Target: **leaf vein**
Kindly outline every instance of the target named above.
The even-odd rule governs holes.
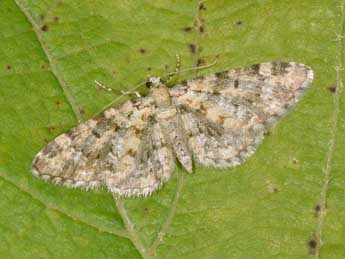
[[[82,223],[99,231],[105,233],[121,237],[128,238],[129,238],[128,235],[127,231],[116,230],[110,229],[102,228],[96,225],[94,225],[89,222],[87,222],[73,215],[72,215],[58,207],[52,204],[50,204],[42,200],[37,196],[24,187],[16,184],[2,175],[0,175],[0,177],[2,180],[18,189],[20,191],[28,195],[34,200],[40,203],[49,209],[54,210],[59,213],[68,217],[74,221],[80,223]]]
[[[72,94],[67,86],[66,82],[65,81],[58,71],[57,66],[55,62],[53,57],[49,51],[44,40],[41,32],[40,31],[40,27],[38,26],[29,12],[19,0],[15,0],[16,4],[26,17],[33,27],[35,33],[36,33],[37,37],[42,49],[44,52],[49,62],[51,69],[52,73],[53,73],[62,89],[64,94],[72,109],[76,118],[79,123],[82,121],[82,117],[81,113],[78,108],[75,100],[74,99]]]
[[[323,182],[321,191],[320,204],[320,210],[321,212],[317,222],[316,231],[316,238],[317,246],[315,252],[314,258],[318,259],[320,255],[320,248],[322,244],[322,229],[327,212],[326,207],[327,197],[327,193],[330,181],[335,144],[336,134],[339,117],[340,101],[340,96],[343,86],[341,73],[344,69],[342,64],[343,38],[345,15],[345,0],[342,0],[340,7],[341,11],[340,18],[339,30],[337,36],[338,49],[337,56],[337,64],[335,68],[336,72],[336,91],[334,97],[334,105],[333,118],[331,132],[331,136],[329,144],[327,155],[327,159],[325,167],[323,170]]]

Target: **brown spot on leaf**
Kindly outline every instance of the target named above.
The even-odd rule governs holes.
[[[316,251],[317,245],[318,245],[316,240],[312,239],[308,242],[309,252],[312,256],[313,255],[315,254],[315,249]]]
[[[206,11],[207,9],[205,5],[203,4],[205,3],[201,3],[199,6],[199,10],[201,10]]]
[[[191,44],[187,45],[189,46],[191,53],[195,54],[196,52],[196,50],[197,48],[195,44]]]
[[[61,103],[58,99],[55,103],[56,105],[60,105]]]
[[[147,71],[151,71],[151,67],[147,67]]]
[[[201,58],[200,57],[197,61],[197,66],[199,66],[205,64],[205,61]]]
[[[192,27],[185,27],[184,30],[186,32],[190,32],[192,29]]]
[[[85,110],[82,108],[80,109],[79,110],[82,115],[85,114]]]
[[[337,88],[335,87],[337,86],[331,86],[333,87],[328,87],[328,90],[332,93],[336,93]]]
[[[47,32],[49,30],[48,25],[44,24],[41,28],[42,31]]]
[[[7,70],[11,70],[12,69],[11,65],[8,65],[6,66]]]
[[[46,17],[42,14],[39,15],[40,20],[44,20],[45,18]]]
[[[202,33],[206,30],[205,29],[204,26],[200,26],[199,28],[199,32]]]
[[[319,204],[315,206],[314,209],[315,213],[315,217],[318,217],[321,210],[321,208]]]
[[[239,26],[243,24],[244,23],[240,20],[239,20],[235,22],[235,25]]]
[[[142,54],[145,54],[146,52],[147,51],[143,48],[140,48],[139,52]]]
[[[59,17],[55,16],[53,19],[55,23],[59,22]]]

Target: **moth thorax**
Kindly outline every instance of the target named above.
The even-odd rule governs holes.
[[[171,99],[170,94],[168,88],[164,85],[163,84],[158,87],[152,88],[151,90],[151,94],[154,100],[155,104],[159,107],[166,107],[171,105]]]

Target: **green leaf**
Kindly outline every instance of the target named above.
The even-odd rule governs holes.
[[[252,0],[204,1],[143,1],[1,0],[0,5],[0,163],[0,258],[11,258],[205,258],[343,258],[345,254],[345,176],[344,172],[345,116],[343,85],[343,54],[344,1],[315,0],[297,1]],[[218,56],[218,63],[206,69],[181,73],[175,78],[175,82],[196,76],[267,61],[280,60],[302,62],[312,67],[315,75],[313,85],[295,109],[272,129],[255,154],[245,163],[236,169],[218,170],[198,167],[194,174],[188,175],[181,169],[177,170],[175,177],[150,198],[117,199],[103,189],[88,192],[49,184],[33,177],[30,171],[31,162],[36,153],[49,141],[78,123],[91,117],[115,100],[115,104],[125,101],[126,97],[96,89],[95,79],[117,90],[127,90],[144,81],[148,75],[161,75],[174,70],[176,65],[176,53],[180,56],[183,68],[212,63]],[[145,89],[139,88],[140,93],[146,94]]]

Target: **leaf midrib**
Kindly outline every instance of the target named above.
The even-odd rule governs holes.
[[[316,231],[316,239],[317,246],[315,252],[314,258],[318,259],[320,255],[320,250],[322,243],[322,229],[323,225],[327,212],[326,207],[327,197],[327,193],[329,185],[329,181],[331,172],[336,139],[337,127],[339,119],[340,100],[340,96],[343,87],[341,70],[344,70],[342,62],[343,42],[344,32],[345,10],[345,0],[342,0],[340,7],[340,15],[339,30],[337,34],[337,64],[335,68],[336,72],[336,91],[334,95],[334,107],[331,132],[331,137],[329,143],[325,168],[323,170],[323,180],[320,198],[320,210],[321,212],[317,222]]]

